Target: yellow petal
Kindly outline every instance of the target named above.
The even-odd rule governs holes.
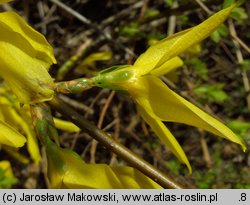
[[[0,168],[2,172],[3,170],[3,174],[1,171],[1,186],[0,184],[1,189],[5,189],[4,188],[10,189],[12,185],[16,184],[18,180],[14,177],[14,176],[10,162],[6,160],[2,161],[0,161]]]
[[[175,57],[167,61],[159,67],[158,67],[150,72],[150,74],[155,75],[153,76],[158,76],[158,77],[166,74],[174,70],[183,65],[183,61],[178,56],[176,57]]]
[[[54,117],[53,119],[55,124],[55,126],[58,130],[59,129],[70,132],[79,132],[80,130],[80,128],[75,125],[71,122],[59,119]]]
[[[24,122],[23,123],[22,121],[21,126],[24,132],[27,137],[27,148],[29,153],[31,157],[37,165],[40,161],[41,157],[38,144],[37,138],[33,129]]]
[[[153,76],[146,76],[139,79],[139,84],[144,85],[141,91],[141,95],[142,95],[149,100],[151,108],[157,117],[158,117],[162,120],[167,121],[183,123],[197,127],[208,131],[214,134],[234,142],[241,145],[243,150],[245,151],[246,147],[239,137],[234,134],[230,129],[220,122],[203,111],[180,96],[171,90],[159,79]]]
[[[80,69],[82,66],[87,67],[94,67],[96,61],[106,61],[111,59],[112,57],[112,52],[104,51],[103,52],[99,52],[93,53],[88,56],[81,62],[80,63]]]
[[[142,101],[141,98],[137,98],[139,99],[136,99],[137,105],[138,110],[143,119],[147,122],[155,133],[160,139],[170,150],[180,161],[186,165],[190,173],[192,172],[192,169],[190,164],[183,150],[175,138],[166,126],[158,118],[153,112],[148,101],[148,103]]]
[[[6,145],[3,145],[2,148],[6,153],[19,162],[25,164],[29,164],[30,162],[29,158],[22,154],[21,154],[19,149],[18,148],[10,147]]]
[[[23,136],[13,128],[9,126],[9,125],[2,121],[0,121],[0,144],[2,144],[15,147],[22,147],[26,141],[25,137]]]
[[[33,127],[32,120],[30,112],[30,106],[28,105],[23,105],[23,106],[19,108],[20,115],[22,120],[19,122],[20,126],[25,134],[27,138],[27,148],[30,155],[34,162],[37,164],[39,163],[41,159],[40,150],[37,137],[36,135]]]
[[[76,158],[69,157],[65,160],[73,160],[71,166],[70,170],[67,172],[63,179],[63,184],[61,188],[106,188],[104,189],[111,188],[127,188],[122,186],[118,178],[112,170],[105,164],[86,164],[80,160],[76,160]]]
[[[156,183],[152,180],[147,177],[139,171],[138,170],[131,167],[125,166],[111,166],[112,171],[117,175],[121,183],[123,188],[145,188],[143,189],[149,188],[154,189],[158,189],[162,188],[161,186]]]
[[[39,150],[39,148],[36,136],[34,132],[32,124],[31,117],[25,115],[28,115],[29,108],[30,107],[24,106],[23,106],[18,110],[24,115],[21,115],[16,111],[11,102],[6,99],[8,98],[2,97],[0,95],[0,104],[1,108],[0,111],[2,112],[4,121],[10,125],[18,130],[22,131],[26,135],[27,139],[27,147],[32,159],[33,159],[35,163],[39,163],[39,162],[41,158]],[[28,109],[28,111],[26,110],[26,114],[24,110],[23,109]]]
[[[0,168],[4,170],[4,174],[6,177],[13,178],[14,176],[11,166],[10,162],[6,160],[2,160],[4,161],[0,161]]]
[[[131,167],[122,166],[112,167],[105,164],[87,164],[79,160],[76,160],[72,163],[78,163],[77,169],[73,169],[64,176],[62,188],[106,188],[104,189],[111,188],[131,188],[135,189],[142,188],[162,188],[160,186],[137,170]]]
[[[4,117],[2,111],[0,109],[0,120],[3,121],[4,121]]]
[[[54,57],[52,48],[43,36],[32,28],[16,14],[13,12],[4,12],[0,14],[0,48],[1,52],[0,57],[0,75],[7,83],[12,90],[18,97],[21,103],[39,102],[51,99],[54,93],[52,89],[53,85],[53,80],[47,72],[51,64],[56,62]]]
[[[0,31],[1,29],[0,37],[0,41],[5,41],[10,43],[14,45],[27,54],[31,57],[38,59],[45,62],[49,65],[56,62],[53,52],[52,48],[43,35],[38,32],[31,27],[19,16],[16,13],[12,12],[2,12],[4,13],[0,13]],[[46,66],[47,70],[50,66]],[[36,70],[36,67],[32,68]]]
[[[27,137],[27,145],[28,151],[31,157],[37,165],[40,161],[41,157],[38,144],[37,138],[33,129],[25,123],[22,127]]]
[[[209,18],[198,25],[194,27],[184,31],[179,32],[160,41],[149,48],[146,52],[139,56],[134,65],[138,70],[138,75],[143,75],[148,73],[152,70],[161,66],[165,62],[170,59],[178,55],[183,52],[190,47],[198,43],[208,37],[213,31],[217,29],[220,24],[229,16],[232,9],[238,5],[234,4],[233,5],[216,13]]]
[[[103,52],[99,52],[93,53],[88,56],[84,59],[79,64],[76,68],[75,71],[76,71],[80,73],[86,74],[95,75],[97,72],[95,68],[96,64],[96,62],[101,61],[107,61],[111,59],[113,54],[111,53],[113,52],[105,51],[101,51]],[[93,70],[92,70],[88,68],[93,68]]]
[[[0,0],[0,4],[6,3],[11,1],[13,0]]]
[[[49,140],[48,140],[46,144],[46,149],[48,161],[48,174],[51,184],[51,188],[160,188],[160,186],[142,174],[140,172],[129,167],[119,167],[113,168],[105,164],[88,164],[84,163],[80,157],[76,154],[70,150],[61,148]]]
[[[186,55],[190,57],[195,56],[196,56],[201,53],[202,49],[201,44],[199,43],[196,44],[188,48],[184,53]]]
[[[21,103],[39,102],[51,99],[53,96],[54,92],[52,88],[53,86],[53,80],[47,71],[48,64],[45,62],[30,56],[15,46],[8,42],[0,41],[0,48],[1,52],[0,57],[0,76],[2,76],[15,95],[18,97]]]

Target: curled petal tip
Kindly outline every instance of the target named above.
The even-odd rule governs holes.
[[[242,143],[241,145],[243,152],[246,152],[247,149],[245,144]]]

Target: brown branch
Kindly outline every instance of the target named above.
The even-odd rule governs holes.
[[[107,110],[108,109],[113,98],[115,94],[115,91],[112,91],[105,103],[102,109],[98,122],[97,126],[100,130],[102,127],[103,123]],[[90,161],[91,163],[95,163],[95,156],[98,142],[97,141],[93,139],[90,151]]]
[[[138,156],[129,149],[124,146],[108,135],[103,131],[99,129],[94,125],[85,119],[80,115],[61,101],[56,97],[49,102],[50,106],[55,109],[78,126],[84,131],[86,132],[111,151],[115,153],[123,159],[129,163],[135,168],[139,170],[144,174],[159,184],[164,188],[183,188],[175,182],[164,174],[159,170]]]
[[[243,55],[240,48],[240,43],[236,40],[237,34],[235,27],[232,20],[229,20],[229,31],[232,37],[234,37],[233,42],[235,46],[236,50],[236,56],[239,64],[242,64],[244,60]],[[242,78],[244,87],[247,94],[246,98],[247,104],[248,109],[250,110],[250,95],[249,93],[250,89],[250,85],[246,70],[242,70]]]

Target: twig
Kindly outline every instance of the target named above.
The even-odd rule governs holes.
[[[115,95],[116,92],[114,91],[112,91],[109,96],[104,105],[101,112],[97,127],[98,127],[100,130],[103,124],[104,118],[108,108],[112,100]]]
[[[149,132],[145,122],[143,121],[141,121],[141,127],[145,136],[149,136]]]
[[[110,42],[117,45],[121,48],[126,52],[133,56],[135,56],[135,54],[129,49],[124,46],[120,43],[114,40],[113,39],[109,33],[103,28],[99,27],[100,26],[92,22],[81,14],[72,9],[65,4],[61,2],[58,0],[49,0],[72,15],[85,24],[89,26],[100,33],[103,36]]]
[[[154,15],[154,16],[143,19],[140,23],[140,24],[144,24],[154,20],[159,19],[165,17],[167,17],[171,15],[177,15],[175,16],[182,15],[183,15],[183,13],[189,12],[194,10],[198,8],[199,8],[200,5],[196,5],[198,4],[194,2],[196,1],[180,1],[179,0],[180,4],[178,8],[168,8],[163,11],[164,12],[159,12],[159,14]],[[206,5],[219,5],[221,4],[221,0],[207,0],[206,3]]]
[[[203,135],[202,131],[199,132],[202,133],[202,136],[200,140],[201,143],[201,147],[203,152],[203,156],[206,163],[206,165],[209,169],[212,165],[212,163],[209,151],[205,137]]]
[[[115,122],[114,133],[114,139],[117,140],[118,140],[120,133],[120,123],[119,110],[121,109],[122,105],[122,104],[121,102],[118,106],[114,107],[114,114],[115,120],[116,124]],[[109,165],[115,165],[115,163],[117,160],[117,155],[114,153],[112,153],[112,154]]]
[[[59,82],[55,83],[54,89],[57,93],[70,94],[77,94],[82,93],[82,92],[87,90],[93,87],[93,80],[89,78],[80,78],[69,81],[67,81]]]
[[[115,153],[129,163],[134,167],[139,170],[144,174],[152,179],[165,188],[180,188],[182,187],[168,177],[159,170],[138,156],[130,150],[121,144],[117,142],[111,137],[91,123],[85,119],[71,108],[66,105],[62,102],[56,97],[48,102],[51,107],[55,109],[78,126],[84,131],[88,133],[99,142]]]
[[[26,21],[30,20],[29,19],[30,13],[30,8],[29,1],[27,0],[22,1],[23,4],[24,12],[23,16]]]
[[[83,44],[80,45],[75,54],[71,56],[68,60],[63,63],[63,64],[59,69],[57,73],[56,79],[59,81],[61,81],[70,70],[76,65],[80,58],[82,58],[86,52],[87,48],[91,45],[92,41],[91,39],[86,39]]]
[[[102,109],[98,122],[97,126],[100,130],[101,129],[103,124],[104,118],[106,114],[108,108],[115,94],[115,91],[112,91],[105,103]],[[95,158],[96,150],[98,142],[97,141],[93,139],[90,151],[90,161],[91,163],[95,163]]]
[[[176,15],[171,15],[169,16],[169,20],[167,34],[169,36],[173,34],[174,34],[176,25]],[[177,8],[178,6],[177,0],[173,5],[172,8]]]
[[[134,9],[138,9],[142,7],[144,2],[143,1],[144,0],[139,1],[128,7],[127,7],[124,9],[116,13],[114,14],[116,15],[110,16],[107,18],[103,20],[101,24],[103,28],[107,26],[112,23],[112,22],[117,21],[127,15],[131,15],[131,11],[136,10]]]
[[[226,44],[222,38],[220,42],[219,42],[221,47],[222,47],[226,54],[230,59],[232,62],[235,62],[236,58],[235,57],[232,53],[231,51]],[[218,59],[221,61],[221,60],[219,57]]]
[[[73,150],[74,150],[76,143],[79,137],[79,132],[78,132],[74,134],[71,146],[69,147]]]
[[[60,95],[59,98],[63,100],[66,103],[78,110],[83,111],[86,113],[93,114],[94,112],[94,110],[90,107],[84,104],[70,98],[64,95]]]
[[[209,15],[211,15],[213,12],[200,0],[194,0],[198,3],[196,4],[200,4],[198,5]]]
[[[108,89],[101,89],[101,91],[96,95],[94,99],[91,100],[91,104],[89,106],[92,110],[96,102],[100,99],[103,94],[109,91]],[[88,113],[86,112],[84,116],[86,119],[90,113]]]
[[[139,19],[142,19],[148,7],[148,0],[143,0],[143,4],[140,12]]]
[[[118,122],[117,121],[119,120],[115,119],[113,121],[108,124],[104,127],[102,129],[103,131],[107,131],[107,130],[111,129],[111,127],[115,126]]]
[[[47,7],[45,10],[45,7],[44,2],[40,1],[39,1],[37,5],[38,9],[38,12],[41,19],[41,22],[38,23],[33,26],[36,28],[40,28],[41,26],[42,32],[43,34],[47,35],[47,26],[46,28],[47,24],[48,24],[61,18],[58,16],[54,16],[54,17],[52,16],[55,11],[57,6],[55,5],[54,4],[51,8],[50,7],[48,11]],[[46,13],[45,11],[46,9]]]
[[[247,94],[246,99],[248,108],[250,111],[250,87],[249,80],[247,74],[245,70],[243,70],[242,73],[242,78],[245,90]],[[236,55],[238,62],[238,63],[242,64],[244,60],[243,57],[242,53],[240,49],[240,44],[237,42],[239,41],[233,40],[233,42],[236,48]],[[231,36],[237,36],[237,34],[232,20],[229,19],[229,29]]]
[[[244,51],[247,51],[250,55],[250,47],[245,44],[237,35],[234,35],[234,33],[231,33],[232,38],[236,41],[237,41],[240,46],[244,49],[246,50]]]
[[[43,2],[42,1],[38,1],[37,5],[38,13],[40,17],[40,19],[42,19],[44,21],[45,14]],[[43,34],[47,34],[47,26],[46,28],[47,24],[46,23],[42,23],[41,26],[42,32]]]
[[[91,146],[91,142],[89,142],[85,147],[83,151],[80,156],[82,157],[80,158],[84,158],[87,152],[90,148]],[[89,134],[88,136],[90,137]]]
[[[69,7],[65,4],[61,2],[58,0],[48,0],[54,3],[55,4],[69,13],[85,24],[92,26],[91,25],[91,21],[89,20],[85,17],[79,13],[75,11]]]

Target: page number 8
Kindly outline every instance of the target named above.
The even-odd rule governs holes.
[[[241,193],[241,197],[239,201],[246,201],[246,193]]]

